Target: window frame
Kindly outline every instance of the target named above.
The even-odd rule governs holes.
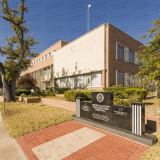
[[[129,50],[129,61],[130,63],[134,63],[134,51],[130,49]],[[133,53],[132,57],[133,59],[133,61],[130,61],[131,57],[130,59],[131,56],[131,53]]]
[[[121,45],[122,44],[117,43],[117,47],[116,54],[117,56],[115,57],[119,60],[120,60],[124,61],[124,50],[125,46]],[[122,47],[123,49],[123,57],[122,55],[119,55],[119,47]],[[123,58],[123,59],[121,58],[122,56]],[[120,58],[118,57],[120,56]]]
[[[124,72],[120,71],[118,71],[117,70],[116,75],[117,73],[116,78],[117,76],[116,81],[116,85],[124,85],[125,84],[124,81],[125,77],[124,76]],[[122,73],[123,75],[123,84],[122,84],[119,82],[118,81],[119,77],[118,79],[118,73]]]

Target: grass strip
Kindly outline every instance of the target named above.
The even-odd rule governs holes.
[[[56,125],[63,122],[72,120],[71,119],[71,116],[75,114],[75,112],[60,108],[48,106],[44,104],[38,103],[31,103],[27,104],[23,102],[16,102],[12,103],[5,103],[5,108],[6,112],[4,114],[3,111],[3,107],[0,107],[0,109],[2,116],[3,120],[5,123],[6,127],[9,131],[11,137],[16,138],[14,137],[22,136],[29,133],[36,131],[38,131],[51,126]],[[3,106],[3,104],[4,103],[0,102],[0,106]]]

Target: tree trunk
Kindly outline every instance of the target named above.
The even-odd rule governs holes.
[[[15,101],[15,90],[16,84],[16,80],[11,80],[11,84],[10,88],[11,86],[11,91],[12,101]]]
[[[4,89],[6,98],[6,102],[8,102],[12,101],[12,98],[10,86],[7,80],[4,78]]]
[[[16,80],[11,80],[10,84],[5,78],[4,80],[4,86],[5,90],[6,102],[16,101],[15,100],[15,92]]]

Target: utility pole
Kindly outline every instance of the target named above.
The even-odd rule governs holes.
[[[88,13],[88,15],[87,22],[88,20],[87,27],[87,32],[89,32],[89,9],[91,6],[91,4],[88,5],[88,11],[87,9]]]

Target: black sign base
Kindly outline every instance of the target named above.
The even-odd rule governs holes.
[[[131,131],[126,131],[128,130],[123,129],[108,125],[97,122],[90,119],[85,118],[81,117],[79,118],[75,116],[77,115],[73,115],[72,118],[73,120],[89,125],[100,129],[117,135],[133,140],[146,145],[151,146],[158,141],[157,140],[157,139],[155,135],[151,135],[146,133],[140,136],[132,133]]]

